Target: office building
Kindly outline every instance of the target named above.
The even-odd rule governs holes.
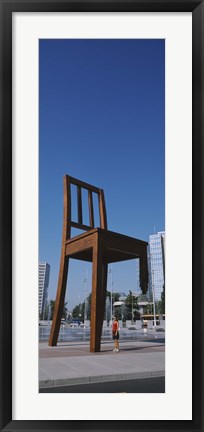
[[[161,293],[162,293],[165,281],[165,233],[163,230],[162,232],[158,232],[149,236],[148,256],[149,276],[149,295],[153,297],[153,289],[155,296],[155,301],[161,301]]]
[[[46,303],[47,305],[48,291],[49,282],[50,270],[50,266],[48,263],[44,262],[45,263],[39,263],[39,316],[40,314],[43,320],[43,315],[45,311]]]

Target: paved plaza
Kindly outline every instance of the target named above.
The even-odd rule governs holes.
[[[164,334],[156,336],[148,334],[145,340],[140,340],[120,341],[120,351],[117,353],[113,352],[113,341],[102,341],[100,353],[89,353],[89,341],[63,342],[59,342],[56,347],[49,347],[46,341],[39,343],[39,388],[65,386],[97,382],[104,382],[165,376],[165,341]]]

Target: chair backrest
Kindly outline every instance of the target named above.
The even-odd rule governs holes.
[[[100,222],[100,228],[107,229],[107,220],[104,193],[102,189],[98,188],[68,175],[64,175],[64,236],[66,240],[70,239],[71,235],[71,227],[80,229],[81,230],[89,230],[95,228],[94,208],[93,199],[93,193],[98,194],[98,202]],[[89,224],[83,224],[83,219],[82,190],[84,189],[88,191],[88,202],[89,220]],[[71,185],[76,185],[77,201],[77,220],[72,220],[72,194]]]

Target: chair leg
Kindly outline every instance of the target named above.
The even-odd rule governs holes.
[[[102,262],[102,251],[97,248],[97,251],[94,247],[93,252],[93,260],[92,283],[92,291],[91,314],[91,323],[90,346],[90,352],[99,352],[100,350],[103,321],[105,309],[106,288],[107,284],[107,264]]]
[[[146,294],[148,289],[148,267],[147,256],[146,249],[143,254],[140,255],[140,284],[142,291],[143,294]]]
[[[58,282],[57,294],[56,297],[53,317],[51,331],[49,341],[49,346],[56,346],[57,344],[60,328],[63,311],[65,297],[67,278],[69,260],[67,256],[66,256],[62,253],[60,265],[60,268]]]

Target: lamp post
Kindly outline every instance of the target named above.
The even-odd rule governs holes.
[[[84,281],[85,285],[85,297],[84,312],[84,328],[85,326],[85,321],[87,317],[86,316],[86,303],[87,289],[87,271],[86,269],[86,273]]]
[[[111,318],[110,322],[112,326],[112,317],[113,311],[112,313],[113,303],[113,285],[112,270],[112,265],[111,263],[109,271],[110,277],[110,291],[111,293],[110,304]]]
[[[134,321],[133,318],[133,292],[132,294],[132,325]]]
[[[155,302],[155,298],[154,283],[154,270],[152,270],[152,284],[153,300],[154,316],[154,327],[156,333],[156,313]]]
[[[154,282],[154,271],[152,264],[152,257],[150,253],[150,265],[152,277],[152,289],[153,299],[153,303],[154,319],[154,328],[156,334],[156,314],[155,301],[155,297]],[[156,335],[155,336],[156,338]]]

